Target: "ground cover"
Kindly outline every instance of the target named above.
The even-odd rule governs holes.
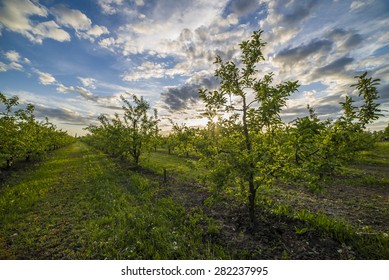
[[[15,171],[15,176],[8,177],[2,184],[0,195],[0,259],[167,259],[228,258],[220,245],[202,241],[208,225],[207,220],[199,213],[186,213],[184,208],[168,197],[155,199],[155,185],[136,173],[129,170],[117,168],[114,162],[102,153],[90,148],[80,141],[67,147],[54,152],[44,161],[32,166],[30,170]]]
[[[134,170],[128,162],[109,157],[81,142],[76,143],[49,154],[45,160],[14,170],[2,178],[0,189],[0,259],[388,259],[388,213],[389,191],[388,185],[389,163],[389,143],[380,143],[372,151],[360,153],[356,161],[330,180],[318,194],[296,185],[279,184],[273,188],[260,190],[257,202],[257,227],[249,228],[248,211],[244,200],[233,194],[214,199],[202,177],[207,171],[198,159],[172,155],[162,151],[145,154],[142,160],[142,167]]]
[[[241,248],[238,254],[246,254],[247,258],[275,258],[354,259],[389,259],[388,239],[389,225],[389,143],[378,143],[374,149],[358,154],[355,161],[341,172],[326,182],[321,192],[314,192],[294,184],[278,184],[273,188],[259,189],[258,204],[258,225],[254,230],[247,228],[247,211],[243,201],[231,195],[210,206],[206,203],[212,200],[212,195],[201,181],[202,175],[206,172],[196,160],[166,153],[160,151],[148,155],[144,165],[155,172],[160,181],[163,169],[169,170],[172,176],[164,191],[188,208],[200,208],[208,215],[214,219],[218,229],[219,237],[228,242],[232,248]]]

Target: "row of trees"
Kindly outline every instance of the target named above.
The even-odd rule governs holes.
[[[166,147],[169,154],[175,153],[183,156],[188,157],[195,154],[197,155],[198,147],[201,131],[199,128],[190,127],[185,124],[181,124],[175,123],[171,121],[172,128],[169,135],[161,138],[161,145]]]
[[[289,81],[275,85],[273,81],[274,75],[270,73],[260,77],[256,67],[260,61],[264,60],[262,49],[266,43],[261,40],[262,31],[255,31],[250,40],[240,43],[241,59],[239,65],[232,61],[224,61],[217,55],[215,63],[218,66],[214,74],[220,79],[220,86],[218,90],[199,89],[199,95],[205,104],[209,122],[205,129],[192,128],[172,123],[172,131],[170,135],[161,139],[158,134],[158,121],[156,113],[151,118],[146,114],[150,104],[134,95],[132,104],[122,97],[124,113],[123,119],[116,115],[114,119],[109,120],[106,116],[99,116],[101,125],[87,127],[92,134],[85,139],[102,150],[117,156],[130,157],[138,164],[140,155],[143,150],[155,147],[156,143],[163,143],[170,153],[174,150],[183,155],[195,154],[201,157],[208,170],[207,178],[209,185],[219,192],[234,191],[247,198],[251,224],[255,224],[255,203],[258,190],[264,187],[270,187],[278,181],[298,182],[314,189],[351,159],[356,152],[370,147],[374,138],[371,134],[365,131],[366,125],[379,118],[377,86],[380,80],[368,77],[366,73],[356,77],[356,84],[352,85],[362,99],[360,106],[356,106],[354,101],[349,95],[341,104],[343,111],[342,116],[335,120],[322,120],[317,117],[313,108],[308,106],[308,116],[299,118],[288,124],[283,123],[280,116],[288,97],[299,89],[299,81]],[[217,117],[223,114],[229,116],[222,118]]]
[[[154,116],[148,116],[148,112],[150,105],[142,98],[132,95],[132,102],[128,101],[122,96],[124,114],[121,118],[116,112],[114,119],[110,119],[105,115],[100,115],[98,118],[100,125],[91,125],[86,128],[91,134],[84,137],[84,141],[93,146],[105,152],[118,157],[132,159],[135,165],[138,166],[140,157],[144,151],[149,150],[157,145],[159,137],[159,133],[157,111],[154,110]]]
[[[33,157],[37,158],[52,150],[71,143],[74,139],[65,132],[57,129],[53,124],[49,122],[47,118],[45,122],[41,122],[36,119],[34,113],[34,106],[30,103],[23,109],[16,109],[19,104],[18,96],[8,97],[0,93],[0,154],[0,168],[7,168],[11,167],[15,160],[24,159],[28,161]]]

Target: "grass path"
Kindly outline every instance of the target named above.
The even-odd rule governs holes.
[[[3,247],[1,253],[3,258],[76,258],[82,254],[88,239],[87,234],[82,234],[86,226],[86,219],[90,224],[90,218],[99,214],[99,206],[97,202],[85,203],[99,188],[92,188],[92,182],[101,172],[102,166],[94,164],[92,156],[83,144],[77,143],[54,153],[43,165],[36,170],[28,174],[4,190],[0,202],[2,215],[2,233],[9,234],[3,237]]]
[[[194,231],[197,221],[184,213],[183,209],[167,197],[154,202],[153,195],[154,187],[145,179],[136,174],[116,168],[115,164],[103,154],[91,149],[80,141],[68,146],[51,154],[48,159],[36,166],[33,171],[25,172],[19,176],[11,179],[0,189],[0,259],[126,259],[217,258],[217,252],[223,257],[222,251],[214,246],[202,243],[202,230]]]

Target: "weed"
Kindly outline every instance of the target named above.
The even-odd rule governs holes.
[[[295,226],[294,228],[297,235],[302,235],[308,232],[309,230],[307,227],[299,228]]]

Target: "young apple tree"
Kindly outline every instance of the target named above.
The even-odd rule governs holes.
[[[343,113],[337,120],[321,120],[317,117],[312,108],[308,107],[310,113],[309,117],[298,118],[293,122],[293,126],[290,133],[294,148],[295,163],[305,175],[302,179],[312,188],[317,188],[322,181],[331,176],[343,166],[353,160],[357,152],[371,148],[375,140],[372,134],[366,131],[366,125],[378,119],[380,115],[379,105],[376,101],[378,98],[378,92],[376,88],[380,80],[367,77],[367,72],[359,76],[355,76],[357,83],[352,85],[357,91],[362,100],[360,106],[354,106],[354,101],[350,96],[346,96],[345,101],[340,103]]]
[[[124,116],[121,118],[117,113],[111,121],[107,116],[103,115],[99,116],[100,126],[92,125],[86,128],[93,134],[85,138],[87,142],[115,156],[126,157],[130,157],[136,166],[138,166],[141,154],[146,150],[148,150],[155,146],[155,139],[158,135],[158,120],[156,109],[153,116],[148,116],[148,111],[150,107],[149,103],[142,98],[144,97],[139,98],[135,95],[132,96],[132,101],[130,101],[121,96],[123,103]]]
[[[134,161],[136,166],[138,166],[141,153],[147,148],[153,144],[152,140],[155,135],[155,132],[157,128],[158,120],[157,116],[157,112],[158,111],[154,110],[154,115],[150,117],[148,116],[147,112],[150,108],[149,103],[142,98],[144,97],[139,98],[135,95],[133,95],[132,103],[121,96],[121,98],[125,105],[122,106],[124,112],[124,116],[125,130],[124,128],[126,142],[128,143],[129,152]]]
[[[248,199],[249,217],[251,226],[255,224],[255,203],[257,191],[261,186],[270,186],[278,176],[282,176],[287,165],[293,149],[284,139],[284,125],[281,120],[280,113],[289,95],[299,89],[298,81],[289,81],[273,86],[273,74],[269,73],[260,78],[257,64],[264,60],[262,49],[266,43],[261,40],[262,31],[255,31],[252,35],[250,40],[244,41],[240,44],[241,54],[241,61],[238,65],[232,61],[223,61],[221,57],[217,56],[215,62],[218,67],[214,73],[220,80],[220,86],[218,90],[212,91],[205,89],[200,89],[199,93],[206,106],[209,116],[216,116],[219,111],[225,111],[230,114],[230,118],[219,122],[220,129],[224,131],[218,141],[218,147],[212,155],[208,155],[206,160],[209,164],[210,170],[210,177],[218,187],[228,188],[229,185],[238,183],[247,195]]]

